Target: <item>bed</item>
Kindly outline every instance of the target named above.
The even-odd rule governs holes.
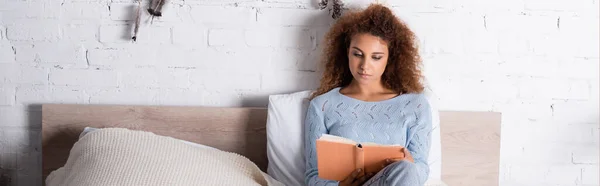
[[[64,165],[74,144],[85,127],[92,127],[101,128],[114,127],[141,130],[209,146],[225,151],[237,153],[246,157],[257,165],[262,171],[266,171],[268,163],[266,152],[267,144],[266,132],[267,108],[252,108],[248,107],[240,108],[163,106],[100,105],[43,104],[42,109],[42,171],[44,180],[53,171]],[[442,149],[442,181],[448,185],[467,185],[471,186],[482,185],[489,186],[498,185],[500,145],[500,127],[501,113],[492,112],[440,111],[440,118]]]

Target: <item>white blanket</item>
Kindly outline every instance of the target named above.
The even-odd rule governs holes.
[[[173,138],[152,134],[154,133],[113,128],[111,129],[104,129],[85,135],[73,146],[65,166],[53,171],[46,180],[47,186],[67,186],[71,185],[102,186],[133,185],[138,186],[163,185],[238,185],[242,186],[249,185],[282,185],[263,172],[252,162],[241,155],[209,148],[199,148],[183,143]]]

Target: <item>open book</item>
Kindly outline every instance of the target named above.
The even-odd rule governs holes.
[[[383,169],[385,164],[386,159],[395,158],[404,158],[403,146],[395,145],[383,145],[372,143],[357,143],[352,140],[346,138],[325,134],[323,134],[320,138],[316,140],[317,161],[318,173],[319,177],[323,179],[341,181],[348,177],[354,170],[361,168],[362,170],[361,175],[365,173],[376,173]]]

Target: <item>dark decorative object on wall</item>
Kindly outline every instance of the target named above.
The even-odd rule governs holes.
[[[137,40],[137,36],[139,28],[141,16],[141,3],[142,2],[138,1],[138,5],[135,16],[135,22],[133,34],[132,40],[135,42]]]
[[[149,8],[147,9],[150,14],[154,17],[154,16],[158,17],[162,16],[162,10],[163,6],[167,0],[152,0],[152,1]]]
[[[155,17],[161,17],[162,15],[162,11],[163,7],[167,1],[168,0],[150,0],[147,11],[150,14],[151,18],[151,22],[150,20],[151,24]],[[134,27],[132,37],[131,39],[135,42],[137,39],[139,28],[141,23],[141,19],[143,11],[141,11],[143,8],[141,2],[142,0],[138,0],[138,4],[136,10],[135,17],[134,22],[135,20]]]
[[[333,0],[333,4],[331,9],[329,9],[330,13],[332,10],[332,18],[336,19],[340,17],[342,14],[343,9],[344,7],[344,3],[341,1],[343,0]],[[319,0],[319,1],[318,5],[321,10],[327,8],[327,7],[329,0]]]

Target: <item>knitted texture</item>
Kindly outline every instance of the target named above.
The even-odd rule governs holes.
[[[401,145],[407,148],[415,160],[416,169],[421,186],[427,180],[429,172],[427,161],[430,147],[432,126],[430,106],[424,94],[403,94],[390,99],[374,102],[361,101],[341,94],[338,87],[311,100],[305,120],[305,155],[306,165],[305,182],[309,185],[337,185],[338,181],[325,180],[318,177],[315,141],[323,134],[330,134],[351,139],[360,143],[369,142],[388,145]]]
[[[160,186],[191,185],[279,185],[273,182],[251,161],[240,155],[215,149],[195,147],[172,138],[153,134],[154,133],[121,129],[103,129],[84,136],[74,145],[65,166],[51,173],[46,181],[47,185],[52,186],[56,185],[65,186],[73,185],[102,186],[109,185],[113,186],[124,185],[149,186],[154,185]]]

